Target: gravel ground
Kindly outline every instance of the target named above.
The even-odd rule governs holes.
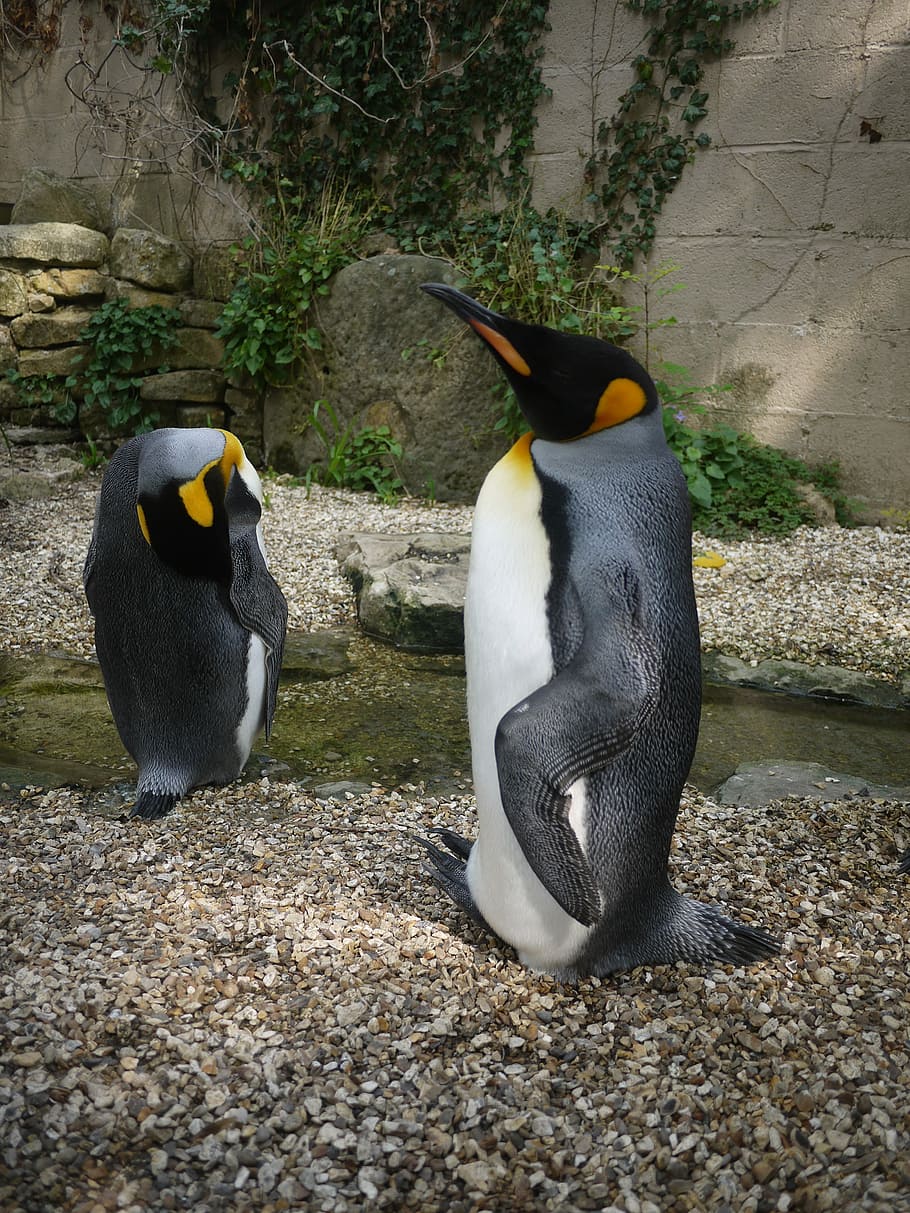
[[[29,789],[0,796],[0,1210],[19,1213],[173,1210],[236,1211],[403,1209],[432,1213],[587,1210],[633,1213],[896,1210],[910,1208],[910,930],[896,856],[910,841],[906,804],[791,800],[747,810],[718,805],[688,788],[670,862],[676,887],[772,931],[783,940],[782,956],[749,969],[664,966],[567,987],[529,972],[443,900],[422,873],[418,835],[437,822],[473,834],[473,799],[437,802],[419,784],[338,800],[314,800],[295,785],[266,781],[196,792],[162,823],[129,822],[119,793]],[[790,541],[748,544],[701,543],[727,556],[725,569],[696,572],[705,642],[751,661],[770,656],[818,657],[894,679],[908,664],[908,537],[868,529],[800,533]],[[92,515],[93,482],[63,486],[56,500],[0,510],[2,649],[91,652],[79,578]],[[406,504],[394,510],[345,494],[301,491],[271,482],[266,534],[273,570],[291,600],[292,626],[319,628],[351,620],[351,599],[330,554],[338,529],[469,529],[470,510]]]

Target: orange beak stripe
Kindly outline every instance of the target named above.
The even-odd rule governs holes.
[[[531,374],[531,370],[527,363],[510,342],[504,337],[493,329],[474,319],[469,319],[469,322],[478,333],[506,362],[515,372],[528,378]]]

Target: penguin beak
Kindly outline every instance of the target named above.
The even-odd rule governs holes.
[[[450,286],[438,283],[423,283],[420,288],[428,294],[444,303],[475,330],[512,372],[526,378],[531,376],[532,372],[526,360],[513,344],[504,331],[511,322],[505,317],[485,307],[469,296]]]

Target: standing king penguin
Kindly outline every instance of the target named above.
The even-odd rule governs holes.
[[[260,527],[262,499],[261,483],[236,436],[220,429],[173,429],[156,430],[127,441],[112,457],[100,488],[93,533],[83,573],[84,588],[95,620],[95,642],[110,705],[120,738],[140,769],[133,817],[160,818],[193,786],[231,781],[241,773],[259,729],[272,726],[287,620],[287,601],[267,569]]]
[[[493,312],[448,285],[424,284],[424,291],[446,304],[483,339],[504,371],[531,430],[489,472],[476,502],[465,610],[467,697],[479,834],[473,845],[447,829],[433,830],[447,849],[425,842],[435,882],[461,907],[517,950],[522,963],[566,980],[677,960],[742,964],[779,951],[774,938],[677,893],[668,881],[668,856],[683,787],[694,753],[700,714],[700,647],[691,569],[691,526],[686,480],[664,437],[660,404],[652,379],[630,354],[603,341],[525,324]]]

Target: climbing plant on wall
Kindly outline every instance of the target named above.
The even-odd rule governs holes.
[[[422,233],[450,222],[466,207],[493,208],[527,184],[526,154],[532,149],[536,105],[545,91],[541,80],[539,39],[546,27],[547,0],[461,0],[457,5],[440,0],[375,0],[313,0],[305,6],[290,2],[263,5],[260,31],[261,59],[254,77],[261,96],[268,95],[271,130],[268,150],[297,189],[316,196],[329,175],[346,180],[354,189],[375,190],[387,205],[390,225]]]
[[[633,59],[634,80],[618,99],[616,113],[597,130],[601,148],[589,157],[585,174],[591,188],[588,200],[600,213],[593,229],[610,242],[615,263],[628,268],[639,254],[646,256],[652,247],[661,208],[697,149],[710,146],[710,135],[694,131],[708,111],[709,94],[703,87],[705,64],[729,51],[735,44],[729,33],[732,24],[776,6],[779,0],[746,0],[735,4],[706,0],[625,0],[625,6],[648,19],[647,50]]]

